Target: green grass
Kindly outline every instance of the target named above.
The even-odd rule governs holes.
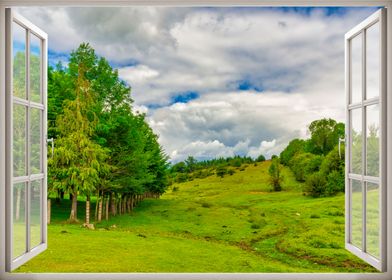
[[[247,166],[244,171],[220,178],[213,176],[173,185],[174,192],[170,190],[159,199],[147,199],[138,206],[132,214],[115,217],[96,225],[96,230],[88,230],[77,224],[68,224],[63,221],[68,217],[69,201],[65,200],[60,206],[53,203],[52,224],[48,226],[49,246],[46,251],[18,269],[17,272],[376,272],[374,269],[344,249],[344,194],[328,198],[310,198],[302,194],[302,185],[296,181],[289,170],[283,169],[284,180],[283,191],[278,193],[270,192],[271,188],[268,182],[268,161],[261,164]],[[79,209],[79,218],[83,220],[83,202]]]

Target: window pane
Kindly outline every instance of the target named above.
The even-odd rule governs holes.
[[[363,143],[362,136],[362,109],[355,109],[350,111],[351,119],[351,148],[350,146],[351,154],[351,165],[350,172],[357,174],[362,174],[362,141]]]
[[[362,33],[354,37],[351,41],[351,103],[361,102],[362,98],[362,37]]]
[[[366,174],[370,176],[379,176],[379,172],[380,148],[380,119],[379,104],[375,105],[371,105],[366,108],[366,118],[367,122],[366,129],[367,130],[366,135],[367,139],[366,146],[367,150],[366,154],[367,164],[367,170]]]
[[[374,24],[374,25],[367,29],[366,36],[366,56],[367,64],[366,62],[367,74],[367,89],[366,94],[368,99],[379,96],[380,90],[380,27],[379,23]]]
[[[13,173],[15,177],[26,175],[26,115],[26,107],[24,106],[14,104],[13,107]]]
[[[41,40],[33,34],[31,34],[30,55],[30,96],[32,101],[37,102],[41,102]]]
[[[30,217],[30,222],[31,242],[31,248],[33,248],[41,244],[41,210],[40,206],[41,202],[41,181],[35,181],[31,183],[31,201],[30,208],[31,206]]]
[[[26,219],[25,215],[26,195],[25,183],[18,183],[13,186],[13,247],[12,258],[14,259],[19,256],[20,256],[26,252]]]
[[[13,95],[21,98],[26,99],[26,30],[14,22],[12,26],[13,30]]]
[[[367,252],[374,256],[378,258],[380,257],[380,243],[379,245],[380,240],[379,235],[380,237],[380,208],[379,199],[380,193],[378,184],[371,183],[367,183],[367,195],[366,199],[367,201],[366,212],[367,218],[366,223],[366,227],[367,235],[366,233]]]
[[[362,226],[363,217],[362,219],[363,214],[362,189],[362,185],[361,181],[351,180],[351,243],[359,248],[362,248],[362,231],[363,225]]]
[[[41,110],[33,108],[31,108],[30,115],[31,119],[30,120],[30,133],[31,149],[30,153],[31,167],[31,174],[34,174],[41,173],[41,143],[42,139],[41,134]]]

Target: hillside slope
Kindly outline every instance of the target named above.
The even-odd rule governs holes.
[[[109,221],[98,224],[96,230],[87,230],[77,225],[64,224],[59,222],[49,225],[49,247],[47,251],[20,268],[18,271],[47,272],[342,272],[375,271],[370,267],[344,249],[344,195],[328,198],[311,198],[302,195],[302,184],[295,181],[291,172],[287,168],[283,169],[284,180],[282,192],[272,193],[268,180],[268,168],[271,162],[267,161],[256,165],[243,166],[235,170],[235,174],[220,178],[214,175],[209,177],[173,185],[169,191],[159,199],[148,199],[142,202],[131,215],[115,217]],[[66,201],[62,206],[54,210],[54,215],[64,216]]]

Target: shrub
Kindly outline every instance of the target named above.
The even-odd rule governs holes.
[[[259,155],[256,160],[256,162],[264,162],[266,160],[264,155]]]
[[[205,208],[210,208],[212,205],[210,203],[204,202],[200,205]]]
[[[180,183],[187,181],[189,178],[187,174],[185,173],[178,173],[176,180],[179,184]]]
[[[223,178],[224,176],[225,175],[226,175],[228,171],[226,167],[222,166],[219,166],[216,171],[216,175],[219,177]]]
[[[232,175],[236,172],[232,169],[229,169],[228,172],[229,175]]]
[[[273,188],[273,191],[281,191],[282,189],[281,185],[283,178],[281,174],[281,168],[280,164],[279,159],[278,157],[274,157],[276,158],[272,159],[271,164],[268,171],[270,176],[270,182]]]
[[[327,183],[325,193],[327,196],[331,196],[336,194],[340,192],[344,192],[345,184],[345,180],[344,173],[337,171],[332,171],[327,177]]]
[[[318,172],[308,176],[305,186],[305,193],[314,197],[319,197],[324,195],[326,190],[327,181],[325,175],[320,172]]]

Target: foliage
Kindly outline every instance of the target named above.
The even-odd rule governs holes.
[[[59,64],[54,68],[49,68],[48,78],[49,132],[50,136],[55,138],[55,157],[49,160],[49,186],[52,191],[71,194],[76,200],[78,195],[90,196],[96,194],[99,200],[104,200],[111,205],[111,214],[122,212],[137,200],[149,194],[160,195],[164,193],[169,183],[167,175],[168,165],[167,158],[158,142],[158,138],[148,125],[143,114],[135,114],[132,110],[132,100],[130,96],[130,89],[118,76],[117,70],[113,70],[107,60],[96,55],[94,49],[88,44],[83,43],[70,56],[68,67],[64,67]],[[77,210],[75,205],[73,209],[75,216]]]
[[[224,166],[219,166],[216,170],[216,175],[219,177],[223,178],[228,172],[227,168]]]
[[[290,141],[287,147],[281,152],[280,156],[280,160],[283,165],[288,166],[292,158],[298,153],[303,153],[304,151],[305,144],[305,140],[299,139],[295,139],[291,141]]]
[[[325,119],[316,120],[312,122],[309,126],[309,130],[311,134],[310,142],[313,144],[313,153],[325,155],[335,147],[339,140],[339,138],[344,137],[345,132],[343,123],[339,123],[332,119],[327,119],[323,118]]]
[[[270,181],[274,191],[281,191],[282,189],[281,185],[282,183],[283,177],[281,173],[281,169],[280,162],[278,157],[276,157],[271,160],[271,164],[268,170],[268,171],[270,177]]]

